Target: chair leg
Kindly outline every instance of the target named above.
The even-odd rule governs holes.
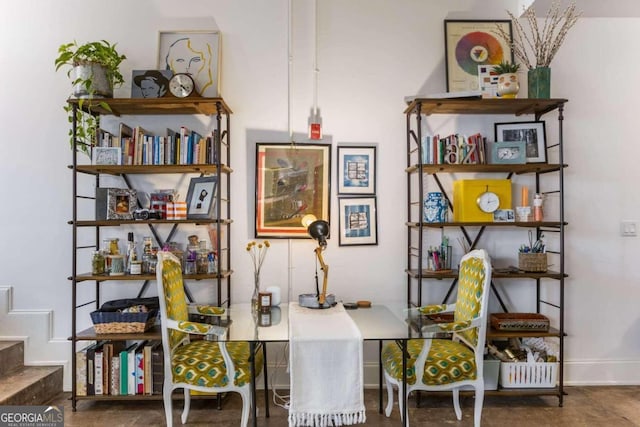
[[[474,416],[474,427],[480,427],[481,423],[481,417],[483,406],[484,393],[484,389],[483,385],[476,387],[475,393]]]
[[[165,381],[163,387],[163,398],[165,413],[167,427],[172,427],[173,425],[172,403],[172,399],[171,397],[172,393],[172,389],[171,384],[167,381]]]
[[[249,414],[253,404],[251,397],[251,392],[249,387],[243,387],[238,391],[242,399],[242,409],[241,422],[240,427],[247,427],[248,423]]]
[[[454,388],[452,391],[453,398],[453,402],[455,414],[457,419],[460,420],[462,419],[462,415],[459,397],[459,388]]]
[[[190,390],[185,388],[184,391],[184,407],[181,418],[182,424],[186,424],[188,416],[190,410],[190,406],[191,398]]]
[[[387,405],[385,409],[385,413],[386,417],[390,417],[392,411],[393,403],[393,387],[385,372],[385,382],[387,393]],[[400,392],[401,387],[399,388],[399,394]]]

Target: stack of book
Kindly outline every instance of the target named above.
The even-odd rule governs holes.
[[[162,394],[164,361],[161,341],[155,340],[151,341],[102,341],[94,342],[82,350],[76,352],[76,396],[113,395],[143,395]]]

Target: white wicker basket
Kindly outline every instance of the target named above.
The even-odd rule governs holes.
[[[500,365],[500,383],[503,388],[552,388],[556,386],[559,364],[556,362],[540,362],[536,363],[518,362],[502,362]]]

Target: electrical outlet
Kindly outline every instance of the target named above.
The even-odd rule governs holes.
[[[633,237],[637,236],[637,223],[634,221],[622,221],[621,224],[621,236],[628,237]]]

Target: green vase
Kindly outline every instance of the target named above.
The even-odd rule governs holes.
[[[551,71],[549,67],[537,67],[528,70],[528,98],[549,99],[550,97],[550,79]]]

